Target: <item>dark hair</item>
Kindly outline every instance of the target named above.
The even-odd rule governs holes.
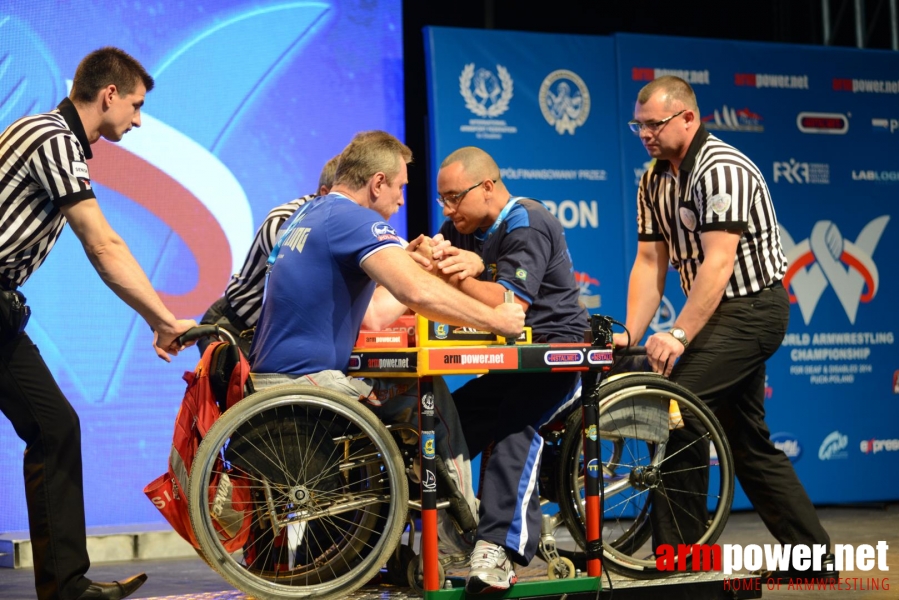
[[[89,53],[77,67],[70,96],[73,101],[83,103],[89,103],[95,100],[98,92],[102,89],[111,84],[115,85],[120,96],[125,96],[133,92],[137,85],[138,79],[142,81],[148,92],[154,88],[154,80],[137,60],[119,48],[111,47],[105,47]]]

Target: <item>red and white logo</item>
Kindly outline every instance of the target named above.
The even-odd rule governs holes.
[[[789,265],[783,284],[790,293],[790,302],[798,304],[805,324],[809,323],[819,301],[827,288],[832,287],[850,322],[854,324],[860,303],[867,303],[873,300],[879,288],[879,271],[872,257],[889,220],[889,214],[874,219],[863,228],[854,242],[844,238],[836,224],[828,220],[819,221],[813,227],[810,237],[797,243],[783,226],[780,227],[781,239]]]

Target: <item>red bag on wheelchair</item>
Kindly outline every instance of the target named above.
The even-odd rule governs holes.
[[[157,478],[145,487],[144,492],[179,535],[199,550],[200,547],[191,527],[188,492],[188,480],[194,457],[201,442],[221,413],[242,399],[250,370],[248,362],[238,348],[226,342],[214,342],[208,346],[193,372],[185,372],[183,378],[188,385],[176,419],[167,472]],[[221,465],[215,470],[218,474],[209,487],[209,504],[222,545],[230,552],[241,548],[249,535],[252,514],[249,487],[238,469],[227,470]]]

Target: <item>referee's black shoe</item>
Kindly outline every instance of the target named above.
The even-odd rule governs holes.
[[[765,582],[774,582],[781,584],[809,582],[821,583],[826,582],[836,582],[839,578],[839,571],[836,570],[834,554],[827,554],[823,556],[820,570],[800,570],[792,568],[780,571],[764,570],[753,572],[752,575],[757,576]]]
[[[105,582],[92,582],[85,591],[78,598],[78,600],[119,600],[127,597],[134,593],[147,579],[146,573],[142,573],[121,581]]]

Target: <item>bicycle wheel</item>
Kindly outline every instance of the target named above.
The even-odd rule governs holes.
[[[601,468],[604,498],[602,526],[603,567],[623,575],[644,579],[665,576],[669,572],[657,569],[655,548],[660,544],[671,544],[676,552],[678,544],[713,544],[723,530],[729,513],[733,495],[733,460],[723,429],[709,408],[691,392],[657,375],[640,373],[611,378],[601,386],[599,406]],[[560,514],[581,549],[585,547],[585,516],[583,467],[582,415],[580,410],[569,417],[561,449]]]
[[[248,397],[223,414],[206,435],[195,456],[189,483],[191,525],[208,563],[232,585],[255,598],[272,599],[312,597],[326,599],[343,598],[369,581],[386,562],[398,543],[405,524],[409,497],[406,476],[396,444],[383,424],[357,400],[326,388],[288,384],[267,389]]]

